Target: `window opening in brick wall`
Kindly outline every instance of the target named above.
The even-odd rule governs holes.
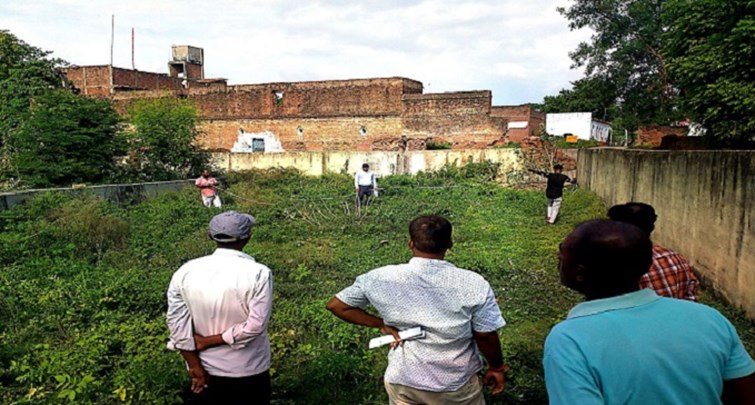
[[[302,127],[301,126],[297,126],[297,136],[299,141],[302,141],[303,139],[303,134],[304,132]]]
[[[363,137],[365,137],[367,134],[367,130],[365,126],[361,125],[359,129],[359,135]]]
[[[275,98],[276,104],[277,106],[281,106],[283,103],[284,92],[281,90],[276,90],[272,92]]]

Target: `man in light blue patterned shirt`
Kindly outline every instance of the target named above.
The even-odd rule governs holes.
[[[504,387],[504,367],[497,330],[505,325],[491,287],[483,277],[473,272],[458,268],[444,259],[447,250],[452,247],[452,226],[446,219],[439,216],[421,216],[412,221],[409,228],[410,234],[409,246],[414,257],[406,264],[384,266],[357,277],[353,285],[341,291],[327,303],[327,307],[334,315],[350,323],[377,328],[383,333],[393,335],[396,341],[388,356],[388,365],[385,375],[385,384],[391,404],[484,404],[481,381],[477,374],[483,369],[482,353],[488,364],[484,379],[494,395],[500,393]],[[425,332],[424,338],[399,343],[398,331],[420,326]],[[364,310],[368,303],[379,312],[381,317],[371,315]]]

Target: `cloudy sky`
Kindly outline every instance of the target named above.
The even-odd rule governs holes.
[[[403,76],[424,82],[426,93],[488,89],[493,91],[494,105],[540,102],[545,95],[554,94],[580,77],[581,72],[570,69],[569,51],[591,34],[585,31],[570,31],[564,18],[556,12],[556,6],[569,4],[569,0],[335,0],[310,1],[276,0],[1,0],[0,5],[0,29],[7,29],[29,44],[51,51],[57,56],[77,65],[108,64],[110,59],[110,37],[111,15],[115,15],[114,65],[131,68],[131,28],[135,29],[135,64],[137,69],[166,73],[171,44],[192,45],[205,48],[205,77],[224,77],[232,84]]]

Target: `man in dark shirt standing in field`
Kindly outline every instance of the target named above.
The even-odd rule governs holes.
[[[562,174],[563,166],[559,164],[555,164],[553,173],[548,173],[531,169],[528,169],[529,171],[545,177],[547,178],[546,196],[548,200],[547,217],[546,219],[549,224],[555,223],[560,207],[562,200],[564,184],[567,182],[573,183],[574,181],[567,176]]]

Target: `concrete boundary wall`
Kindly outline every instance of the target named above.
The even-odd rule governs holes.
[[[358,171],[363,163],[368,163],[377,175],[382,176],[397,174],[415,174],[421,171],[430,171],[440,169],[447,164],[461,166],[471,162],[493,161],[501,164],[501,173],[519,169],[518,151],[511,149],[472,149],[468,150],[431,150],[400,152],[371,151],[367,152],[352,151],[334,152],[313,152],[257,153],[242,153],[218,152],[213,154],[213,166],[229,171],[239,171],[255,169],[265,169],[278,167],[295,168],[307,175],[318,176],[328,172],[333,173],[345,172],[351,174]]]
[[[597,193],[609,205],[631,201],[644,202],[654,206],[659,216],[653,238],[656,242],[678,251],[687,257],[706,281],[732,303],[746,310],[749,316],[755,320],[755,204],[755,151],[642,151],[603,148],[579,150],[578,177],[580,183]]]
[[[103,185],[91,186],[79,188],[64,188],[36,189],[14,192],[0,193],[0,210],[10,209],[32,198],[41,193],[52,191],[83,194],[88,193],[99,196],[114,202],[120,202],[153,197],[158,194],[166,192],[177,191],[190,184],[193,184],[193,180],[179,180],[177,181],[170,181],[124,184]]]

